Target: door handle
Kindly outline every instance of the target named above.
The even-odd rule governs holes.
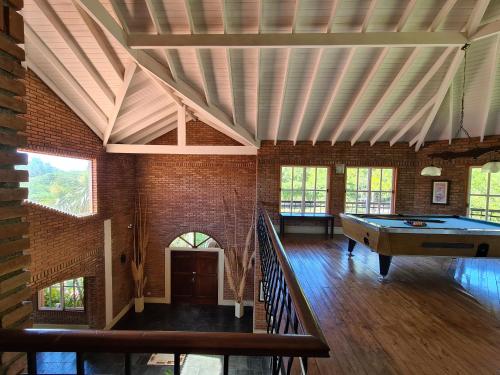
[[[194,272],[192,272],[193,275],[197,275],[196,274],[195,270]]]

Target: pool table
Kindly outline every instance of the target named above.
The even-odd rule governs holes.
[[[340,214],[344,234],[349,238],[348,250],[351,257],[356,242],[362,243],[379,254],[380,275],[384,278],[388,273],[393,255],[416,256],[483,257],[500,258],[500,224],[460,216],[444,215],[398,215]]]

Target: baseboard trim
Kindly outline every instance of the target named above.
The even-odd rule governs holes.
[[[163,297],[145,297],[144,300],[145,303],[165,304],[169,304],[167,298]]]
[[[134,299],[132,298],[127,305],[125,305],[121,311],[113,318],[111,322],[107,324],[104,328],[104,330],[108,330],[112,329],[115,324],[131,309],[134,304]]]
[[[223,299],[219,305],[224,306],[234,306],[235,302],[234,300],[224,299]],[[253,307],[254,305],[253,301],[251,300],[244,300],[243,303],[244,306],[249,306]]]
[[[84,329],[90,329],[89,325],[71,324],[33,324],[33,328],[40,329],[73,329],[77,330]]]
[[[324,226],[309,226],[303,225],[305,226],[297,225],[286,225],[286,233],[299,234],[324,234],[325,231]],[[342,227],[334,227],[334,234],[343,234],[343,230]],[[279,225],[275,225],[275,228],[278,233],[279,231]]]

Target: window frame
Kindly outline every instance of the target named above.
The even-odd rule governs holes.
[[[347,192],[366,193],[367,195],[367,206],[368,208],[366,214],[370,215],[371,197],[371,193],[387,193],[390,191],[382,190],[372,190],[371,185],[371,178],[373,169],[392,169],[392,180],[391,201],[390,214],[394,214],[396,205],[397,179],[397,168],[390,166],[346,166],[344,174],[344,212],[351,214],[358,214],[357,209],[357,202],[356,205],[356,212],[348,212],[346,208],[347,204]],[[347,191],[347,171],[349,168],[358,170],[357,177],[357,185],[356,183],[357,190]],[[359,190],[359,169],[368,169],[368,190]],[[381,213],[372,213],[377,214],[381,215]],[[379,212],[380,210],[380,203],[379,205]]]
[[[190,231],[181,234],[175,237],[169,244],[168,248],[175,249],[190,249],[195,250],[202,249],[200,250],[211,249],[222,249],[221,245],[215,238],[208,234],[204,232],[198,231]],[[183,238],[184,235],[192,233],[195,234],[194,235],[194,244],[189,243],[187,239]],[[196,234],[199,233],[208,237],[199,243],[196,243]],[[183,247],[179,246],[172,246],[173,242],[179,239],[188,246]],[[206,243],[211,240],[213,240],[218,246],[203,247],[199,247]]]
[[[301,212],[298,214],[319,214],[328,213],[330,208],[330,190],[331,170],[330,166],[320,165],[296,165],[284,164],[280,166],[279,193],[279,213],[292,214],[294,213],[291,206],[290,211],[282,211],[282,192],[284,189],[282,189],[282,184],[283,168],[289,167],[292,168],[292,189],[285,189],[286,191],[290,190],[292,193],[292,203],[293,201],[293,168],[303,168],[303,175],[302,179],[303,183],[301,205]],[[317,170],[319,168],[325,168],[327,173],[326,174],[326,186],[325,193],[326,197],[325,202],[325,212],[316,212],[316,204],[314,208],[314,212],[311,213],[305,212],[305,199],[306,191],[310,190],[312,189],[306,189],[305,182],[305,176],[307,168],[313,168]],[[317,191],[324,191],[316,189],[317,185],[317,173],[316,171],[315,185],[315,189],[313,190],[315,193],[315,198]],[[316,203],[316,199],[314,200]]]
[[[77,278],[62,280],[64,281],[57,282],[47,287],[43,288],[38,291],[38,311],[54,311],[77,312],[85,312],[86,297],[86,293],[85,291],[86,287],[85,277],[75,277]],[[64,293],[65,289],[69,288],[73,288],[73,296],[74,298],[75,286],[75,280],[82,278],[83,296],[83,307],[65,307]],[[51,307],[43,306],[42,302],[44,298],[43,294],[46,289],[57,289],[52,287],[57,284],[59,284],[59,308],[55,307]],[[65,286],[65,282],[73,280],[73,286],[71,287]]]
[[[488,176],[486,190],[486,194],[478,194],[472,193],[472,173],[473,169],[477,169],[481,170],[481,166],[473,165],[469,167],[468,179],[467,194],[467,216],[473,219],[495,222],[491,220],[489,213],[489,206],[491,197],[496,198],[500,198],[500,194],[490,194],[491,188],[491,173],[487,173]],[[480,218],[472,217],[470,213],[471,213],[471,196],[484,197],[486,198],[486,205],[484,211],[484,218]]]
[[[47,156],[86,161],[89,163],[88,170],[89,179],[88,183],[88,187],[90,195],[89,200],[89,212],[80,215],[49,206],[45,204],[30,200],[29,197],[25,199],[26,202],[50,209],[55,210],[64,214],[73,216],[79,218],[84,218],[96,215],[98,214],[97,199],[97,160],[91,157],[79,155],[70,155],[62,153],[42,152],[37,150],[25,149],[19,149],[18,152],[26,154],[29,159],[29,154]],[[29,185],[30,181],[26,181],[26,186],[29,190]],[[28,164],[26,164],[26,170],[28,170]]]

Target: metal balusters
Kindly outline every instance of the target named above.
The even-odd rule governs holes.
[[[131,354],[129,353],[125,353],[124,364],[125,375],[131,375]]]
[[[174,375],[180,375],[181,366],[180,365],[180,354],[176,353],[174,353]]]
[[[28,374],[31,375],[37,374],[37,353],[35,352],[28,352],[27,355],[27,366]]]
[[[223,360],[223,373],[224,375],[228,375],[229,371],[229,355],[224,355]]]
[[[85,373],[84,366],[84,362],[83,353],[76,352],[76,373],[79,375],[80,375]]]

